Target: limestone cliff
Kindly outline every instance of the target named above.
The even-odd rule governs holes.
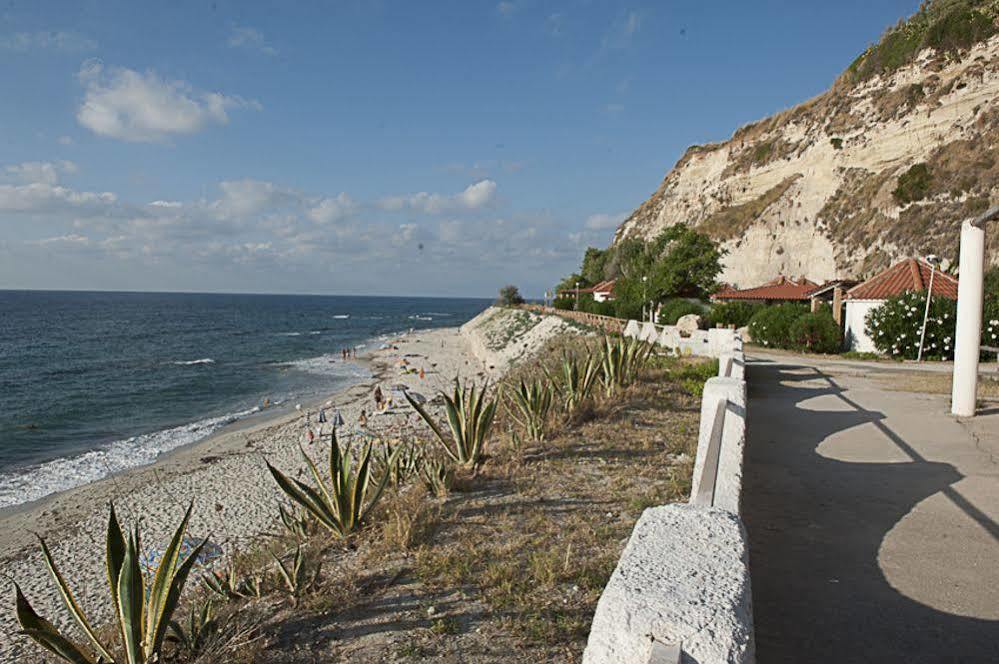
[[[960,50],[925,48],[915,50],[905,64],[862,76],[856,73],[875,52],[867,51],[827,92],[792,109],[739,129],[727,142],[690,147],[665,178],[656,192],[621,224],[614,238],[651,237],[670,224],[686,223],[713,236],[728,250],[722,280],[744,287],[761,283],[779,274],[801,276],[820,282],[834,277],[865,276],[899,258],[933,252],[951,263],[956,262],[960,221],[999,201],[999,38],[992,24],[988,37]],[[999,243],[990,232],[989,260],[999,262]]]

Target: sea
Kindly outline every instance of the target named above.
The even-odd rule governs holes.
[[[324,396],[369,377],[360,364],[342,360],[341,348],[357,349],[359,354],[404,331],[461,325],[490,305],[487,299],[104,292],[0,291],[0,509],[31,501],[128,469],[152,463],[160,454],[203,439],[228,424],[256,414],[265,406],[286,407],[295,402]]]

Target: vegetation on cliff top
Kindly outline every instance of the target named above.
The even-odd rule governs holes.
[[[932,47],[943,54],[953,54],[967,49],[997,33],[996,21],[999,16],[999,2],[995,0],[931,0],[923,3],[914,15],[886,31],[878,42],[870,47],[851,64],[846,73],[847,81],[858,82],[882,73],[890,73],[914,60],[921,50]]]

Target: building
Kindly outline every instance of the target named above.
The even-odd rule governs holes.
[[[758,287],[739,290],[731,288],[724,288],[711,296],[711,300],[720,302],[739,301],[745,301],[758,302],[766,304],[779,304],[787,302],[809,302],[810,294],[818,285],[810,280],[803,278],[797,279],[780,276]]]
[[[857,280],[835,279],[824,283],[809,292],[809,297],[811,304],[811,312],[816,312],[823,303],[829,306],[834,319],[842,329],[843,323],[845,303],[845,295],[850,288],[857,285]]]
[[[569,298],[575,298],[578,296],[589,295],[597,302],[613,301],[613,291],[616,280],[607,280],[598,283],[593,286],[585,288],[563,290],[558,292],[558,297]]]
[[[920,259],[909,258],[889,268],[847,291],[846,302],[844,340],[848,349],[860,352],[878,352],[872,340],[866,333],[865,328],[867,313],[884,303],[888,299],[910,291],[921,292],[927,290],[933,269],[930,264]],[[936,269],[933,279],[932,295],[945,297],[956,300],[958,295],[958,278]]]

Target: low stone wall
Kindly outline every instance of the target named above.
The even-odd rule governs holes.
[[[647,664],[652,662],[725,663],[753,664],[755,657],[747,536],[739,514],[741,498],[747,398],[742,340],[731,330],[699,331],[689,337],[681,337],[675,327],[627,322],[623,334],[639,338],[654,338],[656,343],[678,352],[719,358],[719,376],[708,380],[703,393],[698,447],[690,503],[649,508],[641,515],[615,570],[599,600],[583,659],[584,664]]]

